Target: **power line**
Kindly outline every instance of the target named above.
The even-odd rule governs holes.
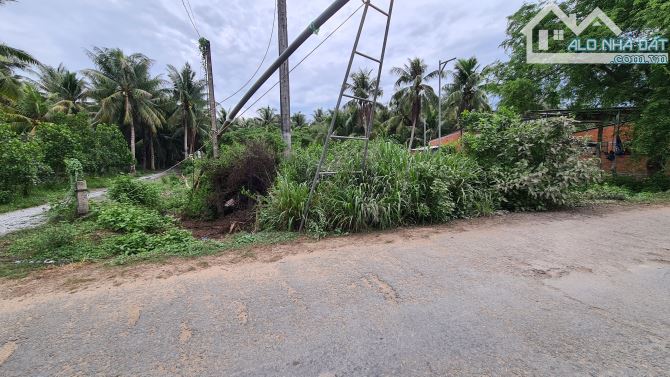
[[[333,35],[357,13],[364,5],[363,3],[353,12],[339,25],[330,33],[316,46],[297,63],[289,72],[291,72],[297,68],[307,59],[319,48]],[[247,112],[259,101],[264,97],[273,89],[280,83],[276,82],[273,86],[264,93],[255,101],[241,113],[235,119],[243,115]],[[174,165],[165,170],[164,172],[170,171],[174,169],[186,161],[189,158],[185,158]],[[203,143],[203,144],[195,153],[202,151],[206,146],[207,143]],[[218,131],[219,136],[224,129],[222,129]],[[211,143],[211,139],[209,142]]]
[[[307,54],[293,67],[289,71],[290,74],[292,72],[296,69],[306,60],[319,48],[333,35],[353,17],[365,4],[362,4],[355,10],[340,24]],[[266,91],[250,105],[232,120],[231,122],[245,114],[280,83],[280,81],[277,81]],[[224,129],[219,130],[219,136],[221,133]]]
[[[191,13],[192,11],[191,6],[189,1],[188,6],[188,10],[186,4],[184,0],[180,0],[186,13],[195,31],[199,38],[202,38],[201,34],[200,34],[198,29],[194,20],[194,15],[193,17]],[[189,12],[189,9],[191,9],[191,12]]]
[[[269,52],[274,35],[277,13],[277,1],[275,1],[275,7],[273,13],[273,19],[271,33],[266,49],[265,53],[260,63],[251,77],[237,90],[233,93],[222,100],[217,102],[217,105],[222,106],[222,104],[236,95],[246,87],[253,79],[257,75],[265,61]]]

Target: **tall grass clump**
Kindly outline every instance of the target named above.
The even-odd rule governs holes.
[[[487,182],[486,176],[473,160],[461,154],[409,154],[401,144],[385,141],[374,141],[370,145],[366,174],[360,175],[360,159],[354,158],[361,152],[359,143],[340,143],[335,145],[325,165],[328,171],[337,171],[336,175],[321,181],[317,188],[309,213],[308,229],[315,231],[359,231],[369,229],[385,229],[405,225],[441,222],[460,217],[467,217],[490,213],[495,207],[495,195],[486,188]],[[285,230],[295,230],[299,224],[309,191],[309,184],[314,173],[314,162],[318,156],[318,148],[312,148],[296,154],[281,166],[279,177],[260,209],[259,220],[263,227]]]

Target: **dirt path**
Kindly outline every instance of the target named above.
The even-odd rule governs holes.
[[[408,229],[252,249],[241,253],[122,268],[83,265],[57,268],[17,281],[0,281],[0,375],[138,375],[247,376],[268,375],[316,376],[355,375],[666,375],[670,367],[670,320],[670,206],[611,208],[540,214],[522,214],[456,222],[445,226]]]
[[[0,214],[0,236],[2,236],[20,230],[34,228],[43,224],[46,220],[46,215],[50,207],[48,204]],[[96,200],[103,199],[107,192],[107,189],[94,189],[89,192],[89,199]],[[158,179],[164,175],[164,171],[158,173],[149,175],[138,178],[144,180],[154,180]]]

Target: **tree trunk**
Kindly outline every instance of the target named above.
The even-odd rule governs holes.
[[[149,142],[150,162],[150,166],[151,170],[156,170],[155,157],[155,152],[153,139],[153,135],[151,133],[149,136]]]
[[[143,140],[142,155],[142,165],[144,170],[147,170],[148,166],[148,147],[147,143],[149,131],[145,129],[144,134]]]
[[[184,129],[184,159],[188,158],[189,153],[188,144],[188,139],[189,135],[187,122],[186,119],[186,115],[184,111],[182,121]]]
[[[290,96],[289,73],[289,63],[287,59],[280,67],[279,73],[280,77],[280,110],[281,122],[282,138],[286,146],[284,153],[287,158],[291,152],[291,131],[290,108]],[[282,54],[288,47],[287,22],[286,0],[278,0],[277,9],[278,7],[278,34],[279,54]]]
[[[130,169],[130,174],[136,174],[136,148],[135,144],[136,140],[135,129],[134,124],[131,119],[128,125],[130,128],[130,146],[132,159]],[[125,100],[125,106],[124,111],[127,112],[129,107],[130,107],[129,100],[127,93],[124,94]]]

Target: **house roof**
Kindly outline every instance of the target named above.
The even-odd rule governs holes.
[[[623,32],[601,9],[597,7],[579,24],[577,22],[576,17],[573,13],[569,16],[564,13],[557,4],[551,3],[546,6],[520,31],[528,36],[538,24],[551,12],[553,12],[575,35],[579,35],[597,19],[600,19],[617,37]]]

